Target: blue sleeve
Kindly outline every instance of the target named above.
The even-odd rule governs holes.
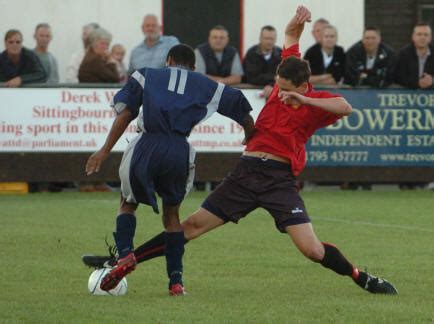
[[[240,90],[225,86],[223,91],[217,112],[241,124],[252,109],[250,104]]]
[[[135,71],[128,81],[118,93],[114,97],[112,106],[118,114],[125,109],[129,109],[135,119],[138,115],[143,102],[143,88],[140,82],[140,76],[142,76],[144,82],[144,76],[137,71]]]

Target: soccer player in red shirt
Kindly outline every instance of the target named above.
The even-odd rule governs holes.
[[[309,83],[310,71],[308,62],[301,59],[298,43],[306,22],[310,22],[311,14],[307,8],[300,6],[286,28],[284,49],[282,53],[282,61],[277,70],[276,83],[270,97],[259,115],[255,124],[256,132],[245,141],[247,145],[240,160],[233,170],[223,181],[205,200],[199,209],[182,223],[186,242],[230,221],[236,223],[256,208],[262,207],[271,214],[279,231],[283,233],[288,233],[295,245],[306,257],[339,274],[352,278],[357,285],[372,293],[397,294],[397,290],[387,281],[359,270],[349,262],[336,246],[320,241],[315,234],[303,202],[296,187],[295,178],[304,168],[306,161],[305,144],[317,129],[333,124],[339,119],[351,113],[352,107],[345,99],[338,95],[323,91],[314,91]],[[135,250],[137,261],[141,262],[164,254],[164,233],[161,233]],[[91,266],[101,266],[109,257],[83,256],[84,263]]]

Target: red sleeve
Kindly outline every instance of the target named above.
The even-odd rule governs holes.
[[[315,106],[311,106],[312,120],[316,120],[315,126],[315,130],[321,128],[331,125],[343,117],[343,116],[332,113],[320,108]],[[330,98],[343,97],[339,94],[335,94],[325,91],[313,91],[307,95],[312,98],[320,98],[325,99]]]
[[[282,60],[290,56],[295,56],[299,58],[301,58],[301,54],[299,48],[299,44],[297,43],[287,48],[283,47],[283,49],[281,55]]]

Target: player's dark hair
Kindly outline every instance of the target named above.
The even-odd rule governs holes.
[[[276,30],[273,26],[269,25],[265,25],[267,26],[263,26],[261,29],[261,33],[265,30],[272,32],[276,32]]]
[[[295,87],[299,87],[301,85],[305,82],[308,82],[310,77],[311,73],[310,67],[308,61],[300,59],[294,56],[290,56],[282,61],[277,68],[277,73],[279,77],[290,81]]]
[[[194,50],[189,46],[185,44],[180,44],[173,46],[169,51],[167,55],[166,61],[168,61],[170,57],[172,59],[174,64],[183,66],[193,70],[195,66],[195,57]]]
[[[379,28],[374,26],[368,26],[366,27],[365,28],[363,34],[365,34],[365,32],[369,31],[373,31],[377,33],[377,34],[381,36],[381,32]]]

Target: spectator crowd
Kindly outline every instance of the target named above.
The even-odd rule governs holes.
[[[365,28],[361,40],[357,42],[346,51],[338,44],[338,30],[323,17],[312,24],[312,35],[317,42],[307,50],[304,57],[310,64],[312,74],[309,82],[322,86],[343,86],[384,88],[391,86],[399,86],[414,89],[425,89],[433,87],[434,66],[434,48],[432,44],[432,30],[428,24],[419,23],[414,26],[411,42],[406,46],[397,52],[382,40],[380,29],[373,27]],[[144,17],[142,27],[144,38],[131,52],[128,68],[124,65],[125,48],[120,44],[111,45],[112,35],[96,23],[86,24],[82,29],[83,48],[72,54],[66,72],[66,83],[125,83],[127,79],[134,71],[145,67],[154,68],[161,68],[165,66],[167,53],[171,47],[180,42],[175,36],[162,35],[160,22],[156,16],[151,14]],[[207,41],[197,46],[195,50],[196,60],[196,71],[205,74],[210,78],[228,85],[246,83],[261,87],[263,96],[268,97],[272,89],[276,69],[280,61],[281,48],[276,46],[277,34],[276,29],[269,25],[262,27],[259,36],[259,42],[247,50],[243,60],[235,47],[229,45],[229,32],[223,25],[217,25],[210,30]],[[58,62],[49,50],[52,34],[50,24],[40,23],[35,27],[34,37],[37,46],[32,50],[23,47],[23,36],[19,30],[13,29],[7,31],[4,38],[5,49],[0,55],[0,84],[9,87],[16,87],[30,83],[59,83]]]

